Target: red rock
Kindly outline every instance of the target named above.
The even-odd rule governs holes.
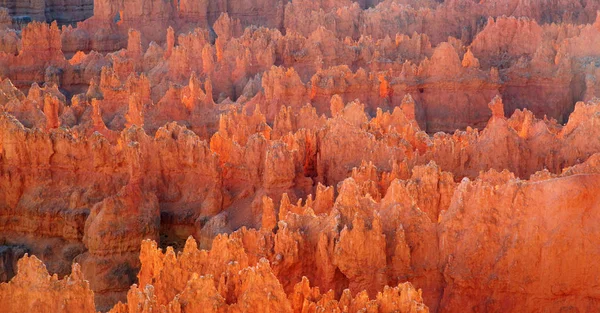
[[[0,285],[0,306],[12,311],[61,310],[72,313],[99,310],[117,312],[421,312],[594,310],[595,245],[596,179],[600,149],[598,129],[600,74],[595,61],[600,54],[598,4],[593,1],[485,1],[343,0],[317,1],[95,0],[93,17],[75,25],[57,26],[81,20],[91,6],[90,1],[8,1],[0,14],[0,242],[0,279],[10,280],[16,259],[27,251],[43,261],[27,257],[12,282]],[[38,20],[58,20],[51,25],[35,22],[14,31],[12,17],[27,14]]]
[[[0,302],[3,303],[3,311],[8,313],[25,311],[30,312],[42,312],[49,310],[56,312],[95,312],[93,293],[90,288],[88,283],[84,278],[79,265],[74,264],[70,275],[61,279],[54,275],[50,276],[43,262],[38,259],[34,256],[26,256],[22,259],[18,261],[18,273],[9,284],[4,283],[0,284]]]

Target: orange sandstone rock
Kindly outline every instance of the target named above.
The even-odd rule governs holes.
[[[61,280],[55,275],[50,276],[42,261],[35,257],[27,255],[18,262],[18,274],[8,283],[4,283],[0,284],[0,302],[3,303],[3,311],[11,313],[14,312],[43,312],[49,310],[55,312],[80,312],[95,313],[93,293],[89,287],[89,283],[85,280],[78,264],[73,265],[71,274]]]
[[[13,281],[0,285],[0,306],[10,311],[111,312],[381,312],[594,311],[596,278],[595,223],[600,145],[598,129],[600,77],[597,60],[600,56],[599,5],[596,1],[518,1],[338,0],[316,1],[98,0],[93,3],[94,17],[73,25],[91,13],[91,1],[30,1],[5,1],[0,20],[0,279]],[[16,258],[31,252],[15,267]]]

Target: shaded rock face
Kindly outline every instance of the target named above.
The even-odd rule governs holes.
[[[56,21],[61,25],[67,25],[77,23],[93,16],[94,10],[94,0],[1,0],[0,7],[6,8],[13,21],[13,25],[18,26],[25,24],[31,20],[49,22]]]
[[[0,281],[7,282],[15,276],[17,268],[17,261],[24,256],[27,250],[24,246],[0,246]]]
[[[598,240],[600,153],[600,100],[596,97],[600,79],[600,5],[595,1],[526,1],[328,0],[316,1],[254,0],[248,1],[196,0],[0,1],[0,83],[0,282],[0,312],[132,312],[594,312],[597,306]]]

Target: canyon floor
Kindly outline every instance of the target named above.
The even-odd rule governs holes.
[[[465,312],[600,312],[600,98],[600,2],[593,0],[356,0],[94,0],[0,0],[0,217],[0,311],[53,313],[340,312],[382,313]]]

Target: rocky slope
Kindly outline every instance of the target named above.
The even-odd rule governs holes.
[[[58,25],[83,18],[88,2],[5,3],[0,15],[0,275],[0,304],[10,312],[339,312],[593,312],[598,300],[595,288],[600,270],[595,264],[600,162],[600,100],[595,98],[600,78],[600,19],[595,1],[432,1],[408,0],[364,1],[299,1],[105,0],[94,2],[94,16],[72,27]],[[52,23],[34,22],[15,30],[10,15],[42,11]]]

